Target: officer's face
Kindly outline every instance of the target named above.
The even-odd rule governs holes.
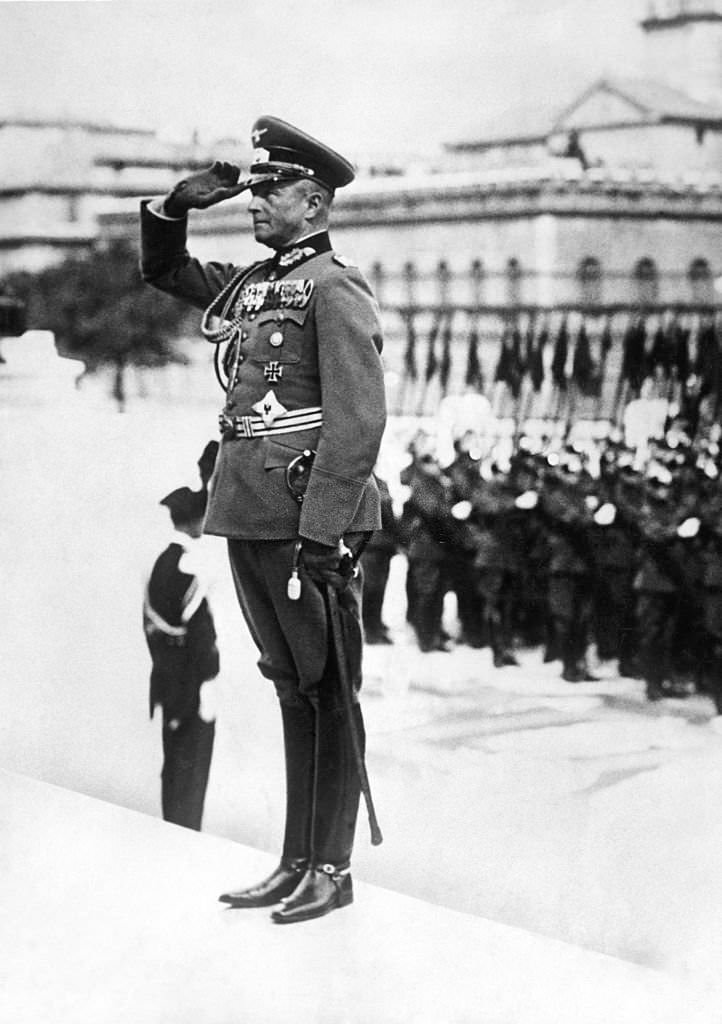
[[[302,181],[292,182],[263,182],[251,187],[252,197],[248,207],[253,219],[253,228],[256,241],[275,249],[288,245],[308,232],[307,215],[310,211],[308,182]]]

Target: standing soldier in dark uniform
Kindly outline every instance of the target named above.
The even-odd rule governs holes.
[[[363,569],[363,589],[362,616],[365,642],[371,644],[392,644],[388,628],[383,621],[382,612],[392,557],[396,554],[399,544],[398,526],[387,482],[374,473],[374,477],[378,486],[381,506],[381,528],[373,533],[365,547],[361,556],[361,565]]]
[[[436,458],[428,452],[415,459],[413,473],[404,473],[404,479],[409,480],[410,493],[404,505],[401,518],[401,531],[406,545],[408,564],[407,593],[412,604],[409,620],[416,634],[419,648],[422,652],[449,651],[453,648],[443,629],[444,598],[449,582],[447,567],[448,559],[456,553],[465,525],[458,522],[452,517],[451,510],[453,502],[449,481],[444,475]]]
[[[586,655],[589,640],[592,604],[592,557],[589,539],[590,514],[585,504],[580,467],[576,467],[574,456],[568,460],[563,455],[556,472],[550,475],[540,505],[541,513],[547,526],[549,550],[548,583],[549,612],[555,640],[563,662],[562,678],[569,682],[595,681],[587,666]]]
[[[639,529],[639,565],[634,581],[638,635],[639,667],[645,683],[647,699],[657,701],[665,697],[664,684],[669,678],[671,651],[680,591],[683,580],[679,564],[673,556],[672,549],[677,536],[678,513],[671,499],[671,474],[664,468],[651,470],[646,483],[646,495],[641,509],[637,509],[636,521]]]
[[[618,466],[616,456],[611,450],[602,457],[598,492],[599,506],[594,514],[590,535],[594,567],[594,635],[596,640],[598,657],[602,660],[617,659],[619,675],[633,677],[637,676],[635,605],[633,585],[637,552],[635,526],[628,519],[620,506],[629,507],[633,502],[637,480],[622,466]]]
[[[363,275],[332,249],[327,229],[334,190],[354,180],[352,164],[328,147],[282,120],[266,116],[257,119],[251,137],[256,148],[249,178],[239,182],[239,168],[222,162],[179,183],[165,199],[142,203],[142,271],[147,282],[206,311],[201,326],[207,339],[225,348],[226,403],[220,418],[222,438],[210,493],[205,532],[226,537],[239,602],[260,655],[259,670],[275,684],[282,715],[286,771],[286,818],[281,863],[260,884],[219,897],[233,907],[277,906],[270,916],[279,924],[315,918],[353,902],[350,862],[360,794],[360,774],[354,758],[354,736],[363,752],[364,726],[357,693],[361,683],[361,577],[350,571],[366,534],[380,526],[378,490],[372,476],[386,420],[379,311]],[[273,250],[273,256],[246,267],[194,260],[186,249],[187,212],[234,197],[248,188],[255,239]],[[346,631],[345,656],[356,694],[348,717],[329,622],[328,585],[336,589]],[[303,503],[297,502],[288,485],[289,465],[301,457],[309,468]]]
[[[457,611],[460,627],[459,641],[473,648],[482,648],[489,639],[483,627],[483,602],[478,589],[478,577],[473,560],[474,552],[471,548],[471,540],[469,534],[469,545],[460,544],[447,552],[446,567],[447,587],[455,593],[457,602]],[[451,504],[471,502],[480,482],[481,452],[474,432],[468,431],[454,443],[456,457],[444,470],[444,476],[449,482]]]
[[[703,554],[702,596],[703,622],[705,637],[702,682],[714,703],[717,716],[722,715],[722,491],[719,486],[719,480],[715,478],[713,487],[708,485],[701,509]]]
[[[512,651],[512,612],[513,582],[522,554],[513,547],[513,536],[510,529],[512,519],[520,512],[516,503],[518,496],[513,486],[497,466],[490,467],[492,479],[480,478],[477,482],[471,499],[472,509],[470,528],[472,532],[474,552],[473,558],[478,592],[483,602],[483,619],[486,637],[491,648],[495,668],[519,665]]]
[[[203,687],[219,674],[219,660],[214,623],[203,584],[188,555],[196,539],[202,535],[207,494],[184,487],[171,492],[160,503],[169,509],[175,532],[171,542],[156,560],[147,584],[143,609],[144,630],[153,664],[150,685],[150,714],[160,705],[163,717],[162,813],[164,820],[196,830],[200,830],[214,742],[215,725],[202,701]]]

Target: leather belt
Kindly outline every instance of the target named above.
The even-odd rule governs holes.
[[[231,416],[224,412],[219,415],[219,423],[220,431],[226,439],[242,439],[279,434],[297,432],[320,427],[323,421],[321,407],[309,407],[300,409],[289,411],[275,418],[272,424],[267,426],[260,415]]]

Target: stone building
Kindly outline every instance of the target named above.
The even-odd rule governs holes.
[[[441,392],[463,388],[465,347],[471,331],[481,329],[484,378],[493,381],[501,331],[515,318],[526,332],[544,315],[553,332],[568,314],[575,332],[584,317],[595,339],[610,321],[616,342],[629,316],[642,309],[648,316],[690,315],[714,308],[721,298],[716,284],[722,277],[722,3],[699,0],[654,3],[636,29],[643,34],[645,61],[639,77],[620,75],[593,82],[547,123],[521,129],[507,122],[503,131],[458,140],[429,155],[426,168],[399,174],[360,174],[353,186],[337,196],[334,235],[335,247],[358,263],[374,282],[387,321],[387,366],[398,383],[409,370],[409,333],[421,338],[432,343],[442,315],[453,362],[445,381],[414,399],[414,408],[433,407]],[[68,175],[49,187],[21,181],[0,191],[0,269],[35,263],[75,247],[116,237],[137,237],[137,199],[163,190],[186,170],[207,162],[211,154],[197,146],[171,149],[151,134],[74,127],[70,137],[85,156],[85,174],[77,174],[78,158],[68,160]],[[191,245],[197,256],[240,262],[258,257],[241,199],[191,217]],[[236,143],[226,151],[243,163],[244,153]],[[427,365],[439,360],[429,347]]]

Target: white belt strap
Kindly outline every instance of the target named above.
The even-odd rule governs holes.
[[[287,412],[277,417],[272,424],[266,426],[260,415],[230,416],[223,411],[219,417],[219,426],[224,436],[228,438],[249,438],[302,431],[322,426],[322,407],[308,407]]]

